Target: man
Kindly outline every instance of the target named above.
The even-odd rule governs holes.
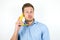
[[[49,33],[47,28],[44,24],[37,22],[34,18],[34,8],[32,4],[28,3],[24,4],[22,8],[23,16],[25,17],[25,21],[24,24],[28,24],[26,26],[22,26],[23,22],[18,20],[16,24],[16,27],[13,35],[11,39],[12,40],[49,40]]]

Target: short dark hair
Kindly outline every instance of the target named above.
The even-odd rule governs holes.
[[[24,8],[27,7],[32,7],[33,9],[34,11],[34,9],[33,5],[29,3],[25,3],[22,8],[22,12],[24,12]]]

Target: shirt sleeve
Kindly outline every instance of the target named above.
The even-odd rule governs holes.
[[[42,31],[42,35],[41,36],[42,40],[50,40],[48,28],[45,26],[43,26]]]

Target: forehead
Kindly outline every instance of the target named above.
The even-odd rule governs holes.
[[[33,10],[33,8],[31,7],[26,7],[25,6],[24,11],[29,10]]]

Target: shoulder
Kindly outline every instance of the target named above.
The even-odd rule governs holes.
[[[41,27],[45,27],[46,25],[40,22],[36,21],[35,22],[36,24]]]
[[[44,24],[37,21],[36,22],[37,26],[43,31],[48,30],[47,26]]]

